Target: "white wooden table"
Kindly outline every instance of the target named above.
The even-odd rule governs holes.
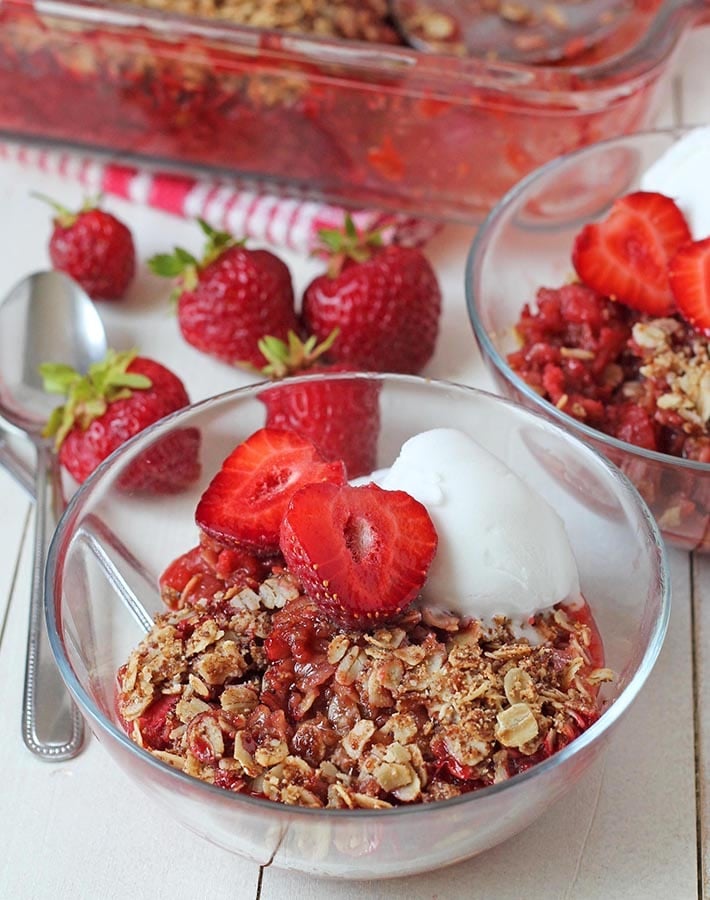
[[[252,864],[219,850],[175,824],[130,782],[93,738],[78,759],[57,765],[39,762],[25,750],[20,737],[21,698],[30,575],[32,508],[20,489],[0,470],[0,900],[39,900],[43,898],[160,900],[164,898],[354,900],[358,898],[546,898],[630,898],[683,900],[710,894],[710,803],[706,771],[710,757],[710,658],[710,560],[672,551],[673,609],[667,641],[648,684],[615,735],[606,757],[574,790],[523,833],[480,857],[432,874],[385,882],[328,882]],[[102,307],[111,344],[119,349],[137,346],[184,374],[193,400],[246,382],[248,378],[207,360],[177,339],[176,325],[163,305],[164,287],[144,272],[124,307]],[[4,293],[20,276],[46,265],[47,210],[27,196],[30,189],[45,191],[70,204],[80,199],[77,188],[0,164],[0,292]],[[471,230],[450,227],[431,244],[429,252],[440,274],[445,300],[442,335],[427,373],[489,388],[468,324],[463,297],[463,267]],[[710,28],[689,38],[667,93],[659,124],[700,124],[710,121]],[[165,247],[166,238],[198,249],[196,228],[150,211],[114,205],[134,228],[142,258]],[[303,286],[312,272],[311,263],[289,257],[297,285]]]

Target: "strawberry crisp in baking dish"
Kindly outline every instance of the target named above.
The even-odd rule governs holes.
[[[234,450],[203,494],[196,511],[200,544],[173,562],[161,576],[161,595],[167,607],[118,673],[116,709],[131,739],[163,762],[224,789],[281,802],[312,807],[376,809],[446,799],[510,778],[561,749],[598,719],[601,712],[598,684],[611,679],[591,611],[579,592],[576,567],[561,520],[545,501],[494,457],[461,432],[442,428],[410,438],[385,478],[351,484],[342,460],[326,460],[312,442],[287,429],[262,428]],[[416,455],[426,457],[445,493],[473,462],[483,481],[502,483],[521,519],[534,509],[537,526],[520,551],[515,526],[494,538],[473,520],[469,534],[456,534],[456,501],[461,496],[468,503],[465,483],[448,502],[426,505],[398,487],[416,467]],[[480,562],[469,552],[465,589],[458,586],[455,556],[480,543]],[[516,551],[530,569],[530,553],[541,565],[521,591]],[[482,520],[491,513],[484,491],[480,491]],[[458,604],[446,591],[452,583],[460,595]],[[512,573],[509,592],[503,588],[506,572]]]

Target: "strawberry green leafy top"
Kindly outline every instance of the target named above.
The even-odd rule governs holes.
[[[166,278],[179,278],[179,290],[194,290],[198,281],[199,272],[220,256],[225,250],[235,246],[244,246],[245,241],[234,238],[230,233],[214,229],[205,220],[198,218],[198,223],[207,239],[200,261],[188,251],[180,247],[175,247],[172,253],[166,254],[156,254],[148,260],[149,267],[156,274]]]
[[[102,416],[112,402],[130,397],[134,390],[146,390],[152,386],[151,380],[143,374],[128,372],[128,367],[138,354],[135,350],[119,352],[110,349],[105,359],[90,366],[86,375],[82,375],[68,365],[60,363],[45,363],[40,366],[40,372],[47,392],[66,396],[66,402],[53,411],[42,433],[46,437],[55,437],[55,448],[59,449],[64,440],[76,424],[84,431],[96,419]]]
[[[359,232],[351,216],[346,214],[343,229],[322,229],[317,232],[322,245],[316,250],[316,255],[328,257],[328,275],[333,278],[338,276],[347,260],[359,263],[365,262],[373,256],[373,249],[381,248],[383,244],[381,232],[377,230],[366,232]]]
[[[74,225],[81,214],[100,208],[103,199],[101,195],[93,197],[87,197],[80,208],[76,211],[71,210],[56,201],[50,197],[40,192],[32,192],[32,196],[41,201],[49,205],[55,212],[54,221],[63,228],[70,228]]]
[[[331,347],[339,332],[336,327],[324,341],[318,344],[315,336],[310,337],[304,342],[293,330],[288,331],[288,343],[269,334],[258,341],[258,347],[268,364],[261,369],[262,373],[274,379],[278,379],[305,371],[316,363]]]

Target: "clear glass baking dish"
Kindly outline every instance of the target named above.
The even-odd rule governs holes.
[[[186,169],[239,177],[288,194],[475,222],[524,174],[555,156],[606,137],[641,130],[653,120],[660,87],[684,32],[703,17],[703,0],[636,0],[634,13],[614,37],[566,66],[534,67],[419,53],[405,48],[295,35],[112,3],[53,0],[0,0],[0,135],[72,145],[175,170]]]

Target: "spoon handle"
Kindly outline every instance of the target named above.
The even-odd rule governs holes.
[[[83,721],[59,675],[49,644],[44,614],[45,572],[48,546],[56,524],[58,511],[63,505],[58,469],[54,455],[46,444],[40,442],[37,446],[37,468],[35,482],[36,498],[35,529],[29,627],[23,703],[22,734],[25,745],[34,754],[47,761],[60,761],[72,758],[80,751],[83,740]]]

